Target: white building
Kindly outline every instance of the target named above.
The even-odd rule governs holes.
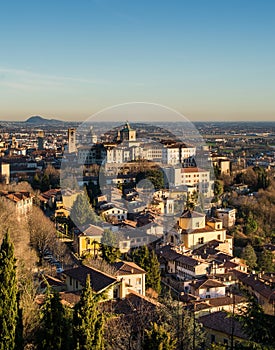
[[[168,176],[169,184],[176,187],[183,186],[196,187],[197,191],[201,193],[206,197],[212,197],[213,195],[214,180],[210,179],[210,171],[202,169],[195,167],[184,168],[180,167],[173,167],[166,171],[166,175]]]
[[[216,210],[216,214],[219,219],[222,220],[223,225],[225,228],[229,228],[234,226],[235,225],[236,217],[236,210],[232,208],[221,208]]]

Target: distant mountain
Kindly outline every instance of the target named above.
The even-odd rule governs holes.
[[[55,119],[47,119],[40,116],[33,116],[29,118],[25,121],[25,122],[29,124],[50,124],[63,123],[63,121]]]

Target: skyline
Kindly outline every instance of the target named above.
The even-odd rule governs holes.
[[[275,114],[275,54],[274,41],[275,27],[273,17],[275,4],[270,1],[255,1],[207,2],[202,1],[165,3],[144,2],[132,3],[125,1],[83,1],[79,3],[63,0],[59,2],[12,1],[0,4],[1,53],[0,62],[0,87],[1,101],[0,120],[24,120],[33,115],[66,120],[85,120],[95,113],[110,106],[137,101],[160,104],[176,110],[192,121],[273,121]]]

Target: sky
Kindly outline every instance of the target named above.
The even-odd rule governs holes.
[[[24,0],[0,1],[0,120],[24,120],[33,115],[70,120],[84,120],[94,113],[110,106],[135,101],[162,104],[178,111],[191,121],[254,121],[275,120],[275,2],[271,0],[176,0],[172,1],[90,0],[38,0],[34,1]]]

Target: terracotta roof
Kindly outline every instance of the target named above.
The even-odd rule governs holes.
[[[187,168],[182,168],[181,171],[183,173],[193,173],[202,172],[206,172],[208,171],[197,167],[189,167]]]
[[[258,293],[268,300],[274,302],[275,300],[275,290],[266,285],[265,283],[259,280],[257,275],[249,274],[236,270],[234,270],[234,273],[241,282],[245,285],[251,287],[251,289]]]
[[[228,254],[222,253],[218,253],[216,256],[216,260],[223,262],[227,261],[231,261],[229,260],[233,259],[233,256],[232,256]]]
[[[210,314],[202,316],[199,318],[199,322],[201,322],[205,328],[209,328],[226,334],[231,336],[232,325],[234,325],[234,336],[243,339],[247,339],[247,335],[243,332],[241,324],[235,319],[229,316],[226,312],[220,311],[218,312],[210,313]]]
[[[137,226],[137,222],[135,221],[130,220],[126,219],[121,222],[123,223],[130,226],[135,228]]]
[[[86,266],[79,266],[79,267],[66,270],[63,273],[68,276],[74,278],[72,279],[78,280],[81,284],[83,286],[85,285],[88,274],[90,275],[92,289],[96,292],[99,292],[105,289],[116,282],[116,278],[112,276],[98,270],[94,268]]]
[[[51,189],[47,191],[42,193],[41,194],[40,196],[45,199],[50,199],[51,197],[56,195],[59,194],[61,195],[61,190],[59,189]]]
[[[43,277],[45,278],[48,284],[52,287],[66,287],[66,284],[64,282],[57,278],[49,275],[44,275]],[[42,288],[46,288],[47,286],[46,282],[43,280],[42,280],[40,285]]]
[[[212,217],[208,219],[207,218],[207,222],[214,223],[222,223],[222,220],[217,218]]]
[[[239,265],[240,264],[231,261],[227,261],[224,263],[224,267],[229,269],[238,267]]]
[[[133,291],[132,291],[123,299],[113,300],[109,300],[101,303],[100,306],[104,311],[110,312],[118,314],[122,314],[127,315],[136,314],[136,312],[144,312],[146,309],[146,312],[151,313],[159,306],[161,306],[161,304],[154,300],[150,298],[144,296]]]
[[[226,296],[214,298],[211,298],[207,299],[208,303],[212,306],[216,307],[220,306],[231,305],[235,304],[235,305],[246,302],[246,299],[243,297],[239,295],[235,295],[234,297],[232,296]]]
[[[197,212],[198,211],[185,210],[181,215],[180,217],[183,218],[194,218],[205,217],[205,214]]]
[[[102,236],[102,235],[104,231],[101,227],[94,225],[91,224],[87,226],[83,226],[79,228],[79,231],[83,233],[80,233],[85,236]]]
[[[80,292],[60,292],[61,303],[64,305],[72,308],[73,307],[79,302],[80,298]]]
[[[208,288],[225,287],[225,285],[221,282],[217,280],[211,279],[208,279],[204,280],[199,280],[192,283],[191,284],[195,289],[199,289],[204,288],[202,289]]]
[[[0,191],[0,196],[3,196],[8,199],[16,203],[22,201],[20,200],[30,199],[34,197],[30,192],[24,191],[15,191],[17,192],[9,191]]]
[[[223,228],[219,229],[215,229],[209,225],[206,224],[203,228],[187,229],[188,230],[182,229],[182,234],[188,234],[192,233],[192,234],[196,233],[200,233],[213,232],[225,231],[225,229]]]
[[[125,275],[136,274],[147,273],[143,269],[133,262],[128,262],[120,261],[112,264],[112,265],[116,270],[115,274],[116,276]]]
[[[203,262],[204,261],[200,261],[191,257],[185,255],[179,254],[179,255],[175,260],[178,262],[191,266],[196,266]]]
[[[181,254],[177,252],[169,246],[165,246],[161,248],[160,248],[157,253],[158,254],[168,261],[169,260],[174,260],[179,257],[181,256]]]
[[[199,255],[205,258],[209,257],[209,255],[216,255],[219,251],[219,250],[215,248],[218,248],[221,242],[217,240],[211,240],[211,241],[206,243],[202,246],[198,248],[193,250],[193,252],[195,255]]]

